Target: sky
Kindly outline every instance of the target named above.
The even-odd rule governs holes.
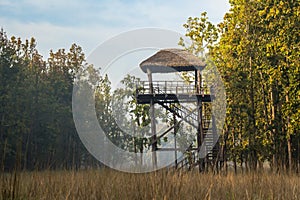
[[[9,37],[13,35],[25,39],[33,37],[37,40],[37,48],[44,57],[47,57],[50,49],[56,50],[60,48],[70,49],[71,44],[75,43],[81,46],[87,56],[100,44],[112,37],[120,33],[134,29],[151,27],[167,29],[175,31],[184,34],[185,32],[183,25],[189,17],[195,17],[200,16],[200,13],[206,11],[210,20],[215,24],[221,21],[224,15],[229,9],[229,5],[228,0],[159,0],[76,0],[0,0],[0,27],[3,28]]]

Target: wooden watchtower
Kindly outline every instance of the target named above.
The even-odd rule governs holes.
[[[216,156],[215,152],[217,148],[210,141],[209,137],[213,137],[213,117],[205,108],[204,103],[208,104],[211,102],[212,98],[210,91],[204,88],[201,71],[205,68],[206,64],[192,54],[185,50],[179,49],[164,49],[159,51],[154,55],[143,61],[140,65],[141,70],[145,73],[147,73],[148,81],[142,81],[137,84],[137,89],[136,96],[138,104],[150,104],[151,130],[152,140],[151,144],[153,165],[157,167],[157,162],[156,151],[175,151],[175,166],[179,168],[187,164],[189,168],[196,166],[199,166],[199,170],[203,171],[208,163],[214,160]],[[194,128],[196,129],[196,143],[185,150],[189,152],[191,157],[186,159],[178,159],[177,154],[178,148],[175,139],[174,148],[160,148],[157,141],[173,129],[173,133],[176,134],[178,127],[176,123],[180,123],[182,121],[188,123]],[[173,114],[174,120],[174,125],[159,135],[157,135],[154,108],[155,103],[161,106]],[[158,73],[174,73],[191,72],[194,74],[194,81],[188,84],[184,81],[153,81],[153,74]],[[211,152],[206,152],[205,157],[199,158],[201,145],[205,145]],[[197,108],[192,111],[180,105],[180,103],[193,103]],[[209,144],[213,146],[209,148]],[[204,143],[204,138],[206,142]]]

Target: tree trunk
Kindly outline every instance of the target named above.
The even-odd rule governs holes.
[[[288,157],[288,169],[290,173],[292,170],[292,156],[291,141],[291,136],[289,131],[290,127],[290,119],[288,114],[287,119],[287,141]],[[287,93],[286,95],[286,101],[287,105],[289,102],[289,98]]]

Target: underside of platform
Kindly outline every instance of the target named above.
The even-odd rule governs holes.
[[[138,94],[136,98],[138,104],[149,104],[152,99],[154,103],[189,103],[196,102],[199,100],[202,102],[211,102],[212,100],[212,99],[211,95],[199,95],[179,94]]]

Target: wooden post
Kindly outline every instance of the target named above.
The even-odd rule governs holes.
[[[198,79],[197,70],[195,70],[195,90],[197,95],[198,93],[198,83],[197,85]]]
[[[150,109],[151,127],[152,141],[157,141],[156,132],[155,115],[154,102],[153,98],[151,98],[150,105]],[[156,153],[157,147],[157,142],[154,142],[152,145],[152,159],[153,167],[156,168],[157,168],[157,157]],[[154,92],[153,88],[152,73],[149,69],[148,70],[147,68],[147,72],[150,89],[150,94],[154,95],[153,94]]]
[[[202,117],[202,101],[200,93],[201,93],[201,74],[200,70],[198,70],[196,71],[195,72],[196,91],[197,95],[197,108],[198,112],[197,121],[198,121],[197,128],[197,141],[198,157],[199,155],[201,146],[204,140],[203,126]],[[199,171],[202,172],[204,171],[205,167],[205,165],[204,158],[199,158]]]
[[[218,172],[218,165],[220,161],[219,156],[220,158],[219,154],[220,152],[219,139],[217,131],[216,120],[214,115],[212,111],[211,115],[212,119],[212,128],[213,140],[215,144],[213,145],[211,150],[212,152],[212,157],[213,161],[215,164],[216,169]],[[214,155],[214,150],[217,153],[215,154]],[[216,157],[213,156],[216,155]]]
[[[177,126],[176,115],[177,114],[173,113],[174,128],[174,141],[175,155],[175,167],[177,170],[177,163],[178,165],[177,160],[177,145],[176,134],[178,130]]]

